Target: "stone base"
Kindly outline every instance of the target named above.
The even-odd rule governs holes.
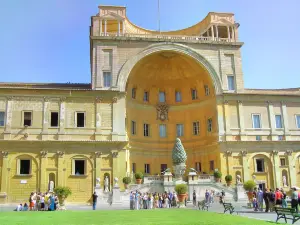
[[[7,193],[3,192],[1,192],[0,195],[0,204],[4,204],[7,203]]]
[[[185,203],[186,202],[179,202],[179,204],[178,208],[186,208]]]

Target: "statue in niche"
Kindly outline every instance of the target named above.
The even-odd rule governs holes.
[[[236,179],[237,184],[241,184],[241,177],[242,176],[238,175],[237,174]]]
[[[109,192],[109,179],[107,175],[104,180],[104,192],[107,192],[105,193]]]
[[[54,190],[54,181],[50,181],[49,184],[49,192],[53,192]]]
[[[97,117],[97,121],[96,119],[97,123],[96,121],[97,127],[101,127],[102,121],[102,119],[100,113],[96,113],[98,114],[96,115]]]
[[[287,180],[285,175],[283,175],[282,179],[283,185],[283,187],[287,187]]]

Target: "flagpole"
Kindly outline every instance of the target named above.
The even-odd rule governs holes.
[[[158,0],[158,27],[159,33],[161,33],[160,26],[160,0]]]

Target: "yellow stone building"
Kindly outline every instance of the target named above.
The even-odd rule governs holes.
[[[102,186],[105,172],[110,174],[111,182],[114,177],[122,178],[137,171],[152,175],[158,174],[167,168],[172,168],[172,160],[171,153],[176,137],[181,139],[188,155],[187,168],[193,167],[202,173],[211,174],[217,167],[224,175],[231,174],[235,180],[236,175],[241,175],[243,181],[255,179],[260,186],[266,186],[271,188],[284,186],[283,176],[288,186],[300,186],[300,165],[299,161],[300,149],[300,89],[262,90],[244,88],[241,55],[241,48],[243,44],[238,38],[238,24],[231,13],[209,13],[202,21],[191,27],[177,31],[163,32],[152,31],[136,26],[126,17],[126,7],[99,6],[99,13],[91,18],[90,39],[91,84],[50,84],[0,83],[0,203],[26,201],[31,191],[47,191],[51,180],[57,185],[70,186],[73,192],[68,201],[77,202],[88,202],[95,187],[96,178],[100,178]]]

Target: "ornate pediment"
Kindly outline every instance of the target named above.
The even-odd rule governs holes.
[[[157,113],[157,120],[159,120],[163,121],[168,120],[168,114],[169,106],[165,103],[159,103],[159,105],[158,103],[156,107]]]

